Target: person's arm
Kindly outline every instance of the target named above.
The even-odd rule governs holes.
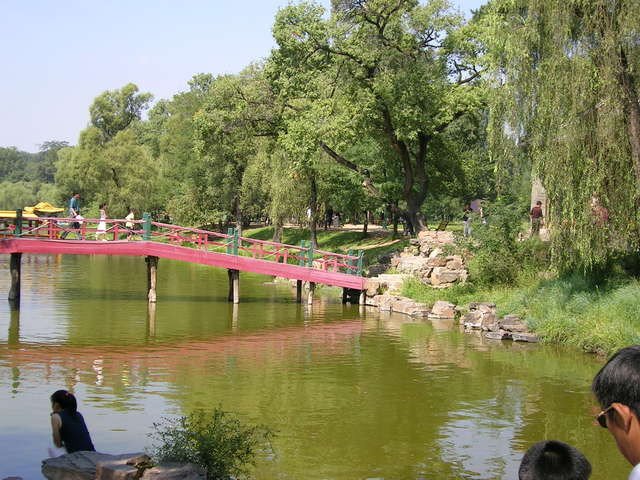
[[[61,437],[60,430],[62,426],[62,422],[60,416],[56,413],[51,413],[51,422],[53,441],[54,444],[57,448],[61,448],[63,446]]]

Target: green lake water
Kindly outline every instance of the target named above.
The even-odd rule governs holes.
[[[522,454],[533,442],[547,438],[567,441],[586,453],[594,466],[594,479],[626,478],[629,469],[606,431],[594,425],[590,381],[602,362],[591,356],[547,346],[496,342],[461,333],[446,323],[434,323],[341,304],[339,289],[321,289],[312,308],[294,303],[295,290],[284,284],[272,284],[271,278],[241,273],[241,303],[235,307],[227,303],[227,275],[224,270],[160,260],[158,278],[158,304],[152,313],[146,303],[146,266],[142,258],[22,256],[22,299],[19,312],[11,310],[6,300],[0,302],[0,478],[18,474],[26,480],[40,478],[40,464],[51,444],[49,395],[59,387],[74,391],[98,450],[110,453],[137,452],[150,445],[149,433],[154,422],[197,409],[211,409],[219,405],[249,421],[265,424],[277,432],[274,444],[275,454],[259,458],[252,476],[257,479],[515,479]],[[0,258],[0,295],[5,298],[9,288],[8,256]]]

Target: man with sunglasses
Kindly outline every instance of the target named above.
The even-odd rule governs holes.
[[[614,438],[621,453],[634,467],[628,480],[640,480],[640,344],[621,349],[604,365],[594,378],[592,385],[592,390],[601,406],[602,410],[596,418],[601,427],[607,428]]]

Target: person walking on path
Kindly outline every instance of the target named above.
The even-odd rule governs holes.
[[[463,233],[464,237],[470,237],[471,235],[472,230],[471,225],[471,217],[473,210],[472,212],[471,206],[467,204],[464,209],[462,218],[463,222]]]
[[[106,216],[106,207],[108,206],[104,203],[99,206],[99,215],[100,221],[98,224],[96,232],[96,240],[100,239],[107,242],[106,233],[107,228],[106,223],[107,214]]]
[[[611,357],[595,376],[592,385],[592,391],[603,410],[596,417],[597,423],[603,428],[607,429],[615,441],[620,452],[633,467],[627,480],[640,480],[640,345],[634,345],[620,350]]]
[[[52,407],[51,420],[52,433],[54,445],[58,448],[64,447],[67,453],[72,453],[78,451],[95,451],[91,438],[83,417],[81,413],[77,411],[77,401],[74,395],[65,390],[58,390],[52,394],[50,398]]]
[[[531,210],[530,212],[531,224],[531,236],[539,236],[543,220],[542,202],[539,199]]]
[[[77,220],[80,215],[80,193],[76,193],[69,199],[69,207],[68,212],[69,218],[75,219]],[[76,229],[80,238],[81,238],[80,228],[82,224],[77,221],[75,222],[71,222],[71,228]],[[65,231],[61,234],[60,238],[65,239],[68,235],[69,231]]]

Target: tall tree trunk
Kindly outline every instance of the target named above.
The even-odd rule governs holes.
[[[242,236],[243,226],[243,219],[239,196],[234,197],[235,222],[235,226],[239,236]]]
[[[390,206],[390,212],[393,229],[393,235],[395,238],[398,234],[398,209],[397,205],[394,201]]]
[[[273,224],[274,229],[273,234],[272,241],[278,243],[282,242],[283,228],[283,223],[281,218],[276,218]]]
[[[637,187],[640,191],[640,106],[637,92],[634,80],[630,72],[625,49],[621,47],[619,56],[621,68],[620,77],[620,82],[624,96],[624,106],[632,158]]]
[[[317,185],[315,177],[315,173],[312,173],[310,179],[310,204],[309,206],[311,214],[309,220],[309,227],[312,247],[317,249],[317,224],[316,220],[317,212],[317,198],[318,196]]]
[[[363,237],[366,237],[368,234],[369,213],[369,212],[367,209],[365,212],[365,214],[363,226]]]

